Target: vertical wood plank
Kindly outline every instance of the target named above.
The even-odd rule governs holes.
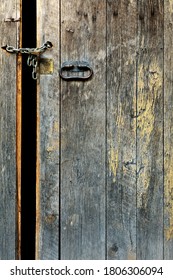
[[[76,1],[61,1],[61,61],[72,60],[86,60],[90,63],[94,70],[94,77],[89,81],[70,82],[62,81],[61,88],[61,194],[61,259],[105,259],[105,87],[106,81],[105,77],[106,69],[106,0],[78,0]]]
[[[136,259],[136,120],[135,116],[136,104],[136,14],[137,0],[128,1],[122,0],[118,1],[108,0],[107,19],[107,53],[108,57],[107,64],[107,91],[108,95],[107,106],[107,127],[108,171],[107,178],[108,182],[107,217],[107,241],[108,259]]]
[[[172,86],[173,78],[173,40],[172,36],[173,16],[173,0],[166,0],[164,3],[165,18],[164,27],[164,199],[164,204],[165,208],[164,215],[165,220],[164,225],[164,258],[168,260],[173,260],[173,149],[172,151],[173,143],[173,125],[172,127],[173,121],[173,84]]]
[[[138,38],[139,44],[138,48],[137,75],[137,174],[138,176],[137,185],[137,259],[163,259],[163,7],[164,1],[160,0],[140,0],[138,3]]]
[[[16,208],[16,195],[17,191],[16,180],[16,76],[16,55],[7,54],[5,51],[0,48],[0,125],[0,259],[8,260],[17,258],[16,242],[18,238],[16,235],[17,231]],[[20,0],[11,0],[7,2],[0,0],[0,46],[11,45],[18,46],[19,33],[18,30],[20,24],[17,22],[10,22],[10,18],[17,19],[20,15]]]
[[[59,259],[59,76],[58,72],[59,68],[59,1],[37,0],[37,44],[40,46],[47,41],[51,41],[53,44],[53,48],[45,53],[40,57],[53,60],[54,68],[53,74],[40,74],[40,81],[38,81],[37,112],[37,187],[37,195],[36,210],[37,214],[36,231],[36,259]]]

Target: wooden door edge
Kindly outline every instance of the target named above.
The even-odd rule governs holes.
[[[39,259],[39,248],[40,230],[40,91],[39,82],[37,85],[37,100],[36,111],[37,109],[36,116],[36,227],[35,244],[35,259]]]
[[[22,55],[17,55],[16,60],[16,174],[17,198],[17,203],[16,201],[17,207],[17,214],[16,212],[17,219],[17,223],[16,252],[16,259],[20,260],[21,258],[21,158],[22,136]],[[18,31],[17,32],[18,43],[18,47],[22,47],[22,0],[20,0],[19,3],[20,7],[19,10],[20,16],[20,20],[17,26]]]

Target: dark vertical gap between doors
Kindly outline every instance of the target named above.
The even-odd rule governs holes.
[[[23,58],[22,67],[23,68],[22,73],[22,163],[21,170],[22,174],[21,183],[21,260],[31,260],[35,259],[35,230],[36,208],[36,81],[32,79],[32,67],[27,67],[27,55],[24,54],[22,57]],[[36,47],[36,1],[32,0],[28,1],[22,0],[22,47]]]

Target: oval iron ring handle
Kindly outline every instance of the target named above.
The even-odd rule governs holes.
[[[88,65],[77,65],[69,64],[71,65],[66,65],[62,66],[59,72],[60,75],[62,79],[67,80],[88,80],[93,74],[93,69]],[[83,70],[83,72],[88,71],[89,71],[89,74],[87,76],[83,77],[76,76],[70,75],[72,76],[67,76],[63,75],[63,71],[69,71],[69,73],[73,73],[72,70],[75,69],[79,69],[73,72],[75,72],[75,73],[79,72]]]

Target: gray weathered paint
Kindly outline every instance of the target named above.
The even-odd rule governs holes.
[[[136,107],[136,10],[137,8],[136,1],[130,1],[108,1],[107,18],[107,108],[107,152],[108,158],[107,181],[107,255],[108,259],[136,259],[136,118],[134,118]]]
[[[68,1],[62,2],[61,9],[61,61],[71,60],[85,60],[89,62],[94,70],[94,76],[90,81],[84,82],[61,82],[61,222],[61,259],[105,259],[105,128],[106,113],[105,108],[106,84],[106,70],[105,66],[106,62],[106,2],[102,0],[87,1],[79,0],[77,1]]]
[[[172,32],[173,4],[171,0],[142,0],[120,1],[110,0],[85,1],[79,0],[75,2],[39,0],[37,4],[38,18],[38,46],[49,40],[53,42],[54,48],[44,53],[43,57],[53,59],[54,63],[54,73],[50,75],[41,74],[38,84],[37,137],[37,213],[36,236],[36,259],[173,259],[173,210],[172,187],[173,183],[172,122]],[[20,226],[19,222],[20,214],[20,194],[21,92],[20,59],[0,49],[1,66],[0,71],[0,151],[0,259],[14,259],[19,257]],[[10,18],[20,19],[20,0],[0,1],[0,22],[1,46],[7,44],[19,46],[19,33],[20,22],[14,20],[10,23]],[[94,70],[94,77],[86,82],[68,82],[60,80],[58,72],[61,62],[72,59],[89,61]]]
[[[171,0],[136,0],[58,1],[38,0],[38,45],[49,39],[54,45],[53,50],[45,53],[45,57],[52,58],[55,66],[53,75],[41,75],[38,94],[37,173],[37,258],[48,259],[173,259],[173,215],[172,186],[173,182],[172,121],[172,32],[173,4]],[[68,82],[59,80],[58,71],[61,62],[72,60],[89,60],[94,70],[94,76],[89,82]]]
[[[36,227],[37,231],[36,240],[36,258],[41,259],[59,259],[59,179],[59,100],[59,76],[58,72],[59,66],[59,1],[52,2],[45,0],[37,0],[38,22],[38,46],[49,40],[53,43],[53,49],[47,52],[41,57],[49,58],[54,60],[54,71],[53,75],[40,75],[40,79],[38,82],[38,94],[37,103],[38,107],[37,138],[38,147],[37,162],[37,223]]]
[[[137,173],[137,255],[137,259],[163,259],[163,8],[164,4],[162,0],[145,1],[141,0],[138,4],[138,24],[137,67]]]

